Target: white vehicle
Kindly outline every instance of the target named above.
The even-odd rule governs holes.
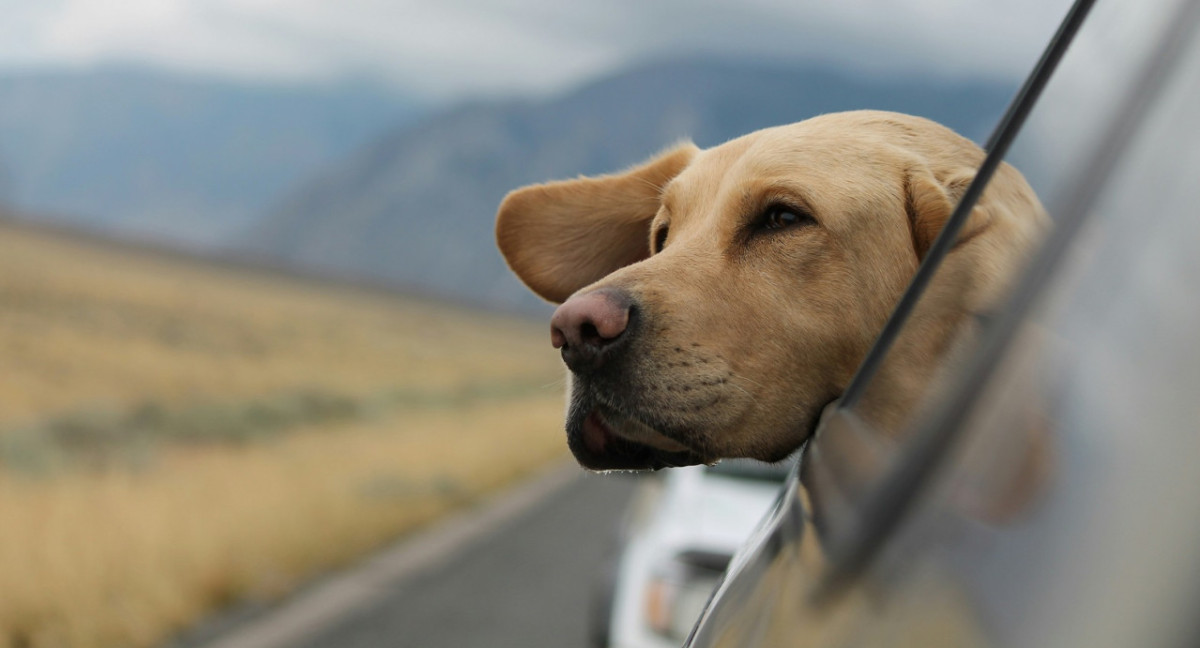
[[[593,646],[616,648],[652,648],[680,646],[699,617],[734,552],[745,541],[778,498],[791,461],[774,465],[746,460],[732,460],[712,466],[694,466],[667,470],[645,477],[627,512],[615,563],[609,566],[604,588],[593,611]]]

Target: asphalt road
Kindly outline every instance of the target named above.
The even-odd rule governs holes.
[[[515,507],[502,501],[479,513],[492,519],[479,531],[435,533],[409,544],[426,546],[399,547],[404,568],[368,561],[354,574],[323,586],[321,595],[293,602],[290,609],[235,629],[205,644],[216,647],[286,645],[296,648],[468,648],[475,647],[566,648],[587,646],[588,610],[595,578],[613,544],[618,521],[636,485],[635,477],[586,475],[573,466]]]

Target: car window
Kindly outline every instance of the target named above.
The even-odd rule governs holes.
[[[1088,18],[1089,26],[1084,37],[1073,43],[1062,63],[1062,71],[1055,74],[1004,160],[1021,172],[1053,220],[1053,206],[1062,202],[1073,171],[1085,166],[1098,132],[1111,122],[1122,92],[1127,91],[1157,42],[1145,35],[1161,33],[1168,18],[1160,3],[1149,4],[1101,2]],[[928,315],[948,306],[938,300],[968,299],[967,287],[956,281],[953,250],[936,270],[931,281],[877,371],[851,409],[884,438],[903,437],[921,408],[898,409],[896,402],[928,404],[937,397],[941,388],[954,386],[955,360],[969,356],[971,348],[1003,299],[991,304],[961,303],[967,316],[945,362],[938,368],[941,378],[919,376],[910,381],[896,380],[895,374],[912,374],[914,348],[920,349],[921,328],[928,325]],[[1010,269],[1014,277],[1020,275],[1020,266]]]
[[[1147,99],[1147,93],[1138,85],[1146,81],[1145,75],[1163,55],[1163,35],[1172,27],[1171,20],[1180,3],[1176,0],[1138,4],[1098,3],[1077,41],[1068,52],[1012,148],[1012,155],[1033,162],[1039,154],[1052,156],[1057,166],[1050,180],[1031,174],[1031,182],[1044,186],[1052,222],[1046,241],[1047,246],[1062,235],[1064,215],[1074,209],[1080,191],[1090,182],[1098,182],[1092,168],[1105,143],[1120,134],[1123,127],[1116,123],[1120,110]],[[949,405],[950,397],[959,397],[973,386],[967,371],[979,355],[971,348],[946,366],[947,377],[932,384],[942,390],[927,394],[909,423],[924,431]],[[858,505],[874,491],[897,493],[896,474],[912,469],[897,465],[905,456],[928,452],[927,435],[905,432],[904,442],[873,464],[874,470],[861,479],[870,482],[858,487]],[[871,417],[870,408],[859,408],[856,435],[889,439],[894,432]],[[995,336],[988,328],[998,318],[991,316],[978,324],[978,334],[971,339],[971,346]],[[887,398],[891,395],[880,393],[885,382],[869,385],[862,402],[870,405],[870,398]],[[846,525],[857,526],[856,516],[878,514],[855,507]],[[900,366],[901,357],[889,357],[882,366]],[[897,516],[895,505],[888,502],[884,517]],[[995,315],[1004,316],[1014,305],[1008,301]],[[824,436],[852,437],[842,428]],[[1119,54],[1111,52],[1114,41],[1125,43]],[[1048,134],[1060,134],[1063,140],[1047,143]],[[1089,108],[1102,102],[1109,104],[1094,112]],[[818,456],[809,456],[806,463],[816,463]],[[1110,54],[1097,55],[1108,47]],[[922,299],[937,298],[933,293]],[[1037,255],[1046,255],[1044,247]]]
[[[842,446],[834,454],[856,454],[852,476],[841,475],[841,486],[855,496],[868,492],[905,448],[904,444],[947,394],[960,387],[962,363],[971,358],[1006,299],[997,299],[983,307],[969,302],[970,295],[960,290],[953,249],[936,271],[874,376],[863,388],[861,396],[830,423],[839,430],[831,436]],[[1005,158],[1020,171],[1046,208],[1051,229],[1055,224],[1056,212],[1079,169],[1085,168],[1099,138],[1113,119],[1119,100],[1134,84],[1159,41],[1150,35],[1164,32],[1174,0],[1143,4],[1100,2],[1087,17],[1086,28],[1068,50]],[[929,348],[920,346],[930,314],[946,309],[948,301],[966,314],[935,374],[915,374],[913,358]],[[1021,268],[1013,266],[1013,281],[1021,275]]]
[[[1090,0],[1075,1],[1057,32],[985,146],[977,168],[967,169],[956,181],[939,178],[948,197],[962,197],[942,232],[922,259],[915,277],[837,405],[826,412],[819,434],[810,442],[804,464],[807,486],[813,491],[815,512],[823,529],[854,520],[856,502],[870,490],[904,448],[914,428],[945,393],[954,391],[963,362],[971,358],[1029,259],[1037,251],[1043,234],[1053,223],[1031,182],[1005,160],[1012,144],[1054,74],[1095,3]],[[826,506],[836,498],[838,506]]]

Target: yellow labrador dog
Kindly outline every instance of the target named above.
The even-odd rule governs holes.
[[[595,470],[653,468],[711,462],[731,456],[779,461],[809,437],[823,407],[840,395],[984,156],[970,141],[929,120],[888,112],[858,111],[819,116],[796,124],[761,130],[705,151],[685,143],[623,173],[529,186],[511,192],[500,206],[496,227],[499,248],[514,272],[537,294],[560,305],[551,318],[551,341],[560,351],[572,377],[566,427],[569,446],[582,465]],[[901,416],[936,371],[960,329],[1000,297],[1011,274],[1037,238],[1046,213],[1018,171],[1003,164],[971,216],[879,380],[873,402],[881,421]]]

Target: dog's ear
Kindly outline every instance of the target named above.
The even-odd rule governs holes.
[[[662,188],[688,165],[698,149],[688,142],[675,147],[624,173],[527,186],[511,192],[500,205],[496,226],[497,243],[507,263],[523,282],[539,295],[552,302],[560,303],[577,290],[622,267],[647,258],[651,252],[649,226],[659,208]]]
[[[909,222],[913,247],[918,258],[922,260],[954,210],[975,175],[974,169],[962,168],[937,174],[924,166],[908,170],[906,177],[906,210]],[[989,215],[985,202],[981,200],[974,208],[958,235],[954,245],[959,246],[984,231],[988,227]]]

